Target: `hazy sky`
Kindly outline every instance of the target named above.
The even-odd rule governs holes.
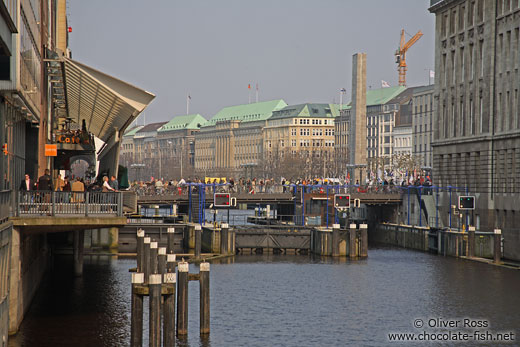
[[[73,28],[69,40],[73,58],[155,94],[156,98],[145,111],[147,123],[167,120],[186,113],[186,96],[191,94],[190,113],[199,113],[209,119],[224,106],[248,103],[248,84],[252,85],[250,97],[255,98],[255,84],[259,83],[259,101],[283,98],[289,105],[307,102],[339,103],[339,89],[344,87],[351,93],[351,67],[352,55],[357,52],[367,52],[367,85],[379,89],[382,79],[396,86],[398,78],[394,56],[399,41],[401,28],[413,36],[419,29],[425,34],[410,50],[407,56],[408,68],[407,81],[409,86],[428,84],[428,70],[434,67],[434,16],[427,11],[429,0],[147,0],[68,0],[69,25]],[[144,122],[141,114],[138,123]]]

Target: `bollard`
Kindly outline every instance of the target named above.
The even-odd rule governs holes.
[[[137,272],[143,272],[143,259],[144,241],[145,231],[142,229],[138,229],[137,232],[137,244],[136,248],[137,258]]]
[[[163,346],[174,346],[175,342],[175,289],[176,279],[175,268],[173,268],[173,272],[169,272],[164,275],[164,281],[165,285],[172,287],[174,293],[164,296],[163,313]]]
[[[171,227],[167,228],[167,254],[173,254],[174,252],[174,238],[175,228]]]
[[[501,262],[501,229],[495,229],[494,232],[494,263],[498,263],[497,264]]]
[[[144,241],[143,242],[144,246],[143,255],[143,264],[142,262],[144,276],[145,280],[145,283],[147,283],[150,273],[151,275],[150,268],[150,248],[151,238],[149,237],[144,237]]]
[[[226,222],[221,225],[221,229],[220,248],[220,252],[222,255],[226,254],[226,256],[229,252],[229,248],[228,246],[229,242],[228,240],[229,234],[229,226]]]
[[[162,275],[158,274],[151,274],[149,278],[149,346],[160,347],[161,343],[161,309],[161,285],[162,281],[161,279]]]
[[[178,263],[177,293],[177,336],[186,336],[188,331],[188,278],[189,264],[185,261]]]
[[[150,245],[150,274],[158,274],[158,242],[151,242]]]
[[[357,257],[356,250],[356,232],[357,234],[356,224],[350,224],[349,230],[350,228],[349,235],[349,257],[352,259]]]
[[[167,248],[165,247],[161,247],[159,248],[158,249],[158,273],[160,274],[164,274],[166,273],[166,269],[167,257],[166,252]]]
[[[339,240],[340,224],[333,224],[332,229],[332,256],[335,257],[339,256]]]
[[[201,225],[195,225],[195,249],[194,254],[195,252],[195,258],[198,259],[200,258],[201,252],[202,234],[202,230]]]
[[[474,257],[475,253],[475,227],[473,226],[469,226],[468,229],[468,257]]]
[[[207,261],[200,264],[200,275],[199,279],[200,289],[200,335],[210,334],[210,272],[210,265]]]
[[[143,321],[143,296],[137,293],[136,288],[144,283],[144,273],[132,273],[132,279],[131,320],[131,347],[142,347]]]
[[[361,224],[360,226],[361,242],[360,253],[360,257],[365,258],[368,256],[368,235],[367,224]]]

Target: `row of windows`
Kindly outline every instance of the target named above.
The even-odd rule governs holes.
[[[463,31],[467,27],[473,26],[475,22],[480,24],[484,19],[484,10],[485,0],[476,0],[474,1],[470,1],[466,4],[462,4],[457,8],[444,12],[442,16],[441,27],[441,36],[445,38],[448,34],[452,35],[459,31]]]
[[[331,119],[314,119],[304,118],[296,119],[295,117],[294,122],[294,124],[307,125],[311,125],[309,124],[316,125],[331,125],[333,124],[333,120]]]

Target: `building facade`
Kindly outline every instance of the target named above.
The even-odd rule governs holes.
[[[133,162],[135,170],[132,176],[132,164],[130,164],[130,177],[137,180],[143,180],[148,181],[152,177],[157,178],[161,178],[163,173],[160,163],[162,162],[159,158],[159,150],[157,138],[158,129],[167,122],[158,122],[145,125],[136,132],[133,138],[135,150],[135,156]]]
[[[249,104],[225,107],[206,123],[195,136],[195,172],[201,176],[215,175],[222,177],[227,176],[231,177],[244,175],[246,167],[253,169],[253,175],[257,175],[256,171],[263,157],[263,137],[262,132],[273,112],[281,109],[288,105],[282,100],[274,100]]]
[[[406,87],[391,87],[367,91],[367,170],[372,173],[372,176],[378,172],[382,172],[387,168],[392,167],[392,158],[394,153],[393,132],[397,115],[400,109],[400,101],[395,98],[405,91]]]
[[[143,125],[139,125],[128,129],[124,134],[121,141],[120,160],[121,165],[128,167],[134,163],[134,159],[136,155],[136,150],[134,142],[134,137],[137,131],[143,128]]]
[[[519,60],[520,48],[519,43],[520,11],[519,1],[503,0],[432,0],[430,10],[435,16],[436,35],[435,42],[435,104],[433,152],[434,174],[439,184],[463,187],[476,195],[477,207],[470,222],[481,230],[491,230],[496,227],[502,228],[504,237],[510,240],[504,247],[506,257],[520,259],[520,243],[519,230],[514,227],[520,224],[520,179],[520,108],[518,92],[520,87]]]
[[[429,172],[431,170],[433,163],[433,153],[431,147],[431,143],[433,136],[434,90],[434,85],[430,85],[431,86],[418,87],[414,89],[413,96],[413,115],[412,119],[413,137],[412,153],[414,157],[420,158],[420,166]]]
[[[183,178],[192,177],[194,173],[195,153],[195,134],[199,132],[200,127],[208,121],[199,114],[189,115],[177,116],[159,128],[157,132],[157,137],[160,165],[164,173],[165,177],[178,179]]]
[[[334,119],[340,114],[337,105],[331,104],[323,104],[309,103],[305,104],[287,106],[280,110],[273,112],[272,116],[267,120],[267,124],[263,131],[264,157],[262,163],[262,169],[265,176],[284,177],[289,179],[302,178],[329,177],[335,175],[334,146],[334,134],[335,130]]]

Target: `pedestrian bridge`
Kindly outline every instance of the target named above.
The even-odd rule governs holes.
[[[231,188],[227,185],[195,184],[190,184],[181,188],[156,190],[152,189],[148,189],[144,194],[138,192],[137,204],[141,205],[156,204],[183,204],[188,203],[192,200],[200,200],[202,196],[205,203],[209,205],[213,203],[213,194],[216,192],[228,192],[237,200],[237,204],[252,204],[301,203],[302,200],[310,199],[317,200],[333,200],[335,194],[350,194],[351,199],[360,199],[361,203],[369,205],[392,204],[398,204],[402,202],[402,196],[405,191],[395,186],[384,186],[371,188],[360,186],[350,186],[344,185],[340,186],[318,185],[299,185],[273,186],[267,192],[262,191],[251,194],[247,190],[240,187]]]

